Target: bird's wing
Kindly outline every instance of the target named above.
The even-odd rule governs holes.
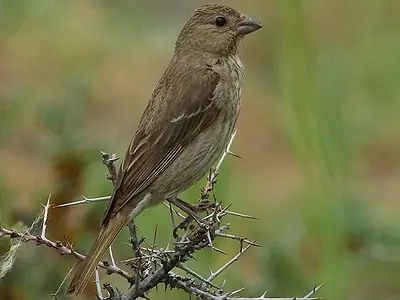
[[[220,112],[220,109],[214,99],[214,93],[220,80],[219,74],[209,71],[199,80],[191,79],[185,88],[185,92],[176,94],[181,94],[182,99],[176,102],[180,107],[176,113],[168,114],[163,113],[154,115],[168,116],[158,129],[146,133],[142,123],[150,120],[142,120],[137,133],[132,141],[120,168],[113,196],[109,203],[102,222],[104,223],[115,214],[138,194],[151,184],[182,152],[187,144],[214,121]],[[168,104],[169,99],[160,99]]]

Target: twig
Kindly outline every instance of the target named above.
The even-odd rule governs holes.
[[[194,295],[199,296],[198,299],[224,300],[228,298],[221,298],[213,293],[209,292],[210,291],[205,291],[200,288],[189,283],[184,282],[180,280],[175,280],[174,285],[178,288],[183,290],[190,295]]]
[[[44,207],[44,211],[42,227],[41,237],[42,239],[46,238],[47,221],[48,217],[48,211],[50,207],[50,202],[51,194],[50,194],[47,200],[47,202],[45,206],[42,207]]]
[[[101,284],[99,276],[98,268],[96,268],[95,271],[95,280],[97,292],[98,299],[102,300],[104,299],[103,296],[102,291]]]
[[[308,299],[316,293],[324,284],[323,282],[322,284],[321,284],[318,286],[315,285],[314,287],[304,298]]]
[[[100,262],[97,266],[107,270],[108,274],[115,273],[125,278],[131,283],[131,286],[124,294],[104,283],[104,287],[108,292],[110,297],[103,298],[98,270],[96,267],[96,286],[99,299],[110,300],[132,300],[141,297],[146,298],[146,293],[163,282],[167,287],[181,289],[190,295],[194,295],[199,299],[206,300],[289,300],[316,299],[311,297],[322,285],[314,288],[305,298],[266,298],[266,293],[257,298],[241,298],[237,296],[244,288],[238,289],[232,292],[224,292],[222,287],[215,285],[212,281],[222,274],[252,246],[261,246],[254,242],[250,241],[246,238],[226,233],[229,228],[229,224],[221,225],[221,220],[226,214],[248,219],[255,219],[255,217],[230,211],[230,205],[223,208],[216,200],[212,203],[208,201],[209,194],[213,191],[219,169],[227,155],[238,156],[230,151],[236,132],[236,130],[232,135],[226,149],[220,158],[215,168],[211,170],[206,184],[201,191],[201,196],[197,205],[197,211],[207,216],[199,219],[197,224],[190,216],[186,218],[178,211],[166,203],[163,204],[168,207],[174,225],[174,213],[185,220],[181,225],[185,232],[173,243],[172,248],[161,249],[156,246],[157,226],[154,232],[153,244],[143,247],[141,245],[145,239],[138,239],[135,223],[128,224],[130,235],[131,245],[134,257],[123,262],[131,265],[134,270],[132,275],[117,267],[111,247],[109,249],[111,261],[111,266],[106,262]],[[227,238],[239,241],[241,251],[215,272],[211,272],[209,277],[205,278],[185,265],[187,261],[194,258],[196,251],[209,247],[216,251],[227,254],[223,251],[214,247],[214,238]],[[46,225],[50,206],[50,196],[44,208],[43,226],[41,235],[36,236],[26,232],[22,233],[0,227],[0,237],[5,236],[12,238],[17,238],[24,242],[32,241],[55,249],[62,255],[71,255],[82,260],[85,256],[74,251],[68,243],[54,242],[46,238]],[[102,151],[103,163],[107,168],[109,173],[107,177],[115,186],[116,174],[115,162],[118,157]],[[52,207],[63,207],[108,200],[110,196],[95,198],[88,198]],[[175,268],[179,268],[187,272],[189,277],[180,276],[171,272]],[[68,276],[67,274],[56,293],[57,294]],[[247,245],[243,249],[243,243]]]
[[[258,218],[253,216],[239,213],[231,211],[226,211],[222,214],[225,215],[231,215],[244,218],[247,219],[258,219]]]
[[[138,241],[136,226],[134,222],[134,220],[132,220],[128,225],[130,236],[131,247],[132,247],[134,257],[137,261],[137,263],[135,266],[135,279],[133,287],[136,291],[138,291],[141,278],[142,257],[140,250],[140,244],[144,241],[142,240]]]
[[[316,300],[321,298],[300,297],[282,298],[272,298],[266,297],[266,292],[261,296],[256,298],[240,297],[235,296],[246,288],[241,288],[232,292],[223,294],[219,291],[204,290],[191,280],[185,280],[174,274],[171,271],[167,280],[171,286],[183,290],[190,295],[195,295],[199,297],[199,299],[216,300]],[[123,300],[129,300],[128,298]]]
[[[105,290],[109,293],[109,297],[108,297],[104,300],[121,300],[122,294],[118,289],[113,289],[110,284],[104,284],[103,286]]]
[[[114,154],[110,156],[107,152],[101,151],[102,159],[103,164],[107,167],[109,173],[107,175],[107,179],[108,179],[115,185],[117,174],[115,163],[119,158]],[[80,200],[53,206],[53,208],[58,208],[72,206],[76,205],[89,203],[102,201],[106,201],[110,200],[111,196],[107,196],[94,198],[88,198],[84,196],[82,196],[83,198],[84,199]]]
[[[262,247],[258,243],[252,242],[247,239],[243,237],[238,236],[230,234],[223,233],[216,230],[215,235],[219,237],[232,239],[240,241],[253,246],[258,247]]]
[[[180,263],[191,257],[194,252],[199,249],[206,247],[209,243],[207,236],[207,231],[202,228],[197,227],[189,231],[186,237],[187,242],[176,244],[175,252],[167,256],[165,260],[163,261],[161,266],[142,280],[140,281],[138,285],[129,289],[123,296],[122,300],[135,299],[151,289],[159,283],[164,281],[168,277],[168,273]]]
[[[230,292],[226,295],[229,297],[234,296],[238,294],[244,290],[245,290],[245,288],[241,288],[239,289],[238,289],[232,292]]]
[[[176,266],[179,268],[198,279],[204,283],[215,288],[219,289],[221,287],[219,287],[211,282],[211,281],[205,278],[194,271],[187,267],[181,263],[180,263]]]
[[[201,199],[206,199],[208,198],[208,194],[212,191],[214,186],[216,182],[216,179],[218,175],[218,172],[223,162],[228,154],[232,153],[230,150],[231,147],[237,132],[237,130],[235,130],[231,136],[231,137],[227,145],[226,149],[223,153],[218,162],[215,168],[211,171],[206,184],[201,190]]]
[[[58,208],[71,206],[95,202],[106,201],[110,200],[111,196],[106,196],[94,198],[88,198],[84,196],[82,196],[83,198],[82,200],[78,200],[73,202],[66,203],[53,206],[51,207],[54,208]]]
[[[206,246],[212,249],[212,250],[224,255],[228,255],[226,252],[216,247],[209,244]]]
[[[232,145],[237,132],[237,128],[232,134],[228,143],[226,149],[222,155],[221,159],[219,160],[215,169],[218,171],[220,168],[225,158],[228,154],[233,155],[234,153],[231,152],[231,147]],[[236,153],[234,156],[239,157]]]
[[[147,291],[153,288],[165,278],[169,271],[173,269],[179,261],[179,254],[174,253],[169,260],[164,263],[162,267],[158,268],[154,273],[148,276],[138,283],[138,285],[132,287],[123,295],[122,300],[127,300],[136,299],[141,296]]]
[[[292,300],[317,300],[320,298],[309,298],[297,297],[283,298],[277,297],[279,298],[263,297],[251,298],[233,297],[235,298],[227,297],[223,297],[225,298],[219,297],[221,298],[216,298],[216,300],[254,300]]]
[[[221,298],[213,298],[216,300],[254,300],[317,300],[321,298],[306,298],[300,297],[282,298],[272,298],[268,297],[268,298],[263,297],[253,298],[247,298],[237,297],[231,298],[229,297],[223,298],[219,297]]]
[[[206,280],[211,282],[224,271],[235,262],[239,259],[241,255],[247,251],[252,245],[249,245],[247,246],[235,256],[219,269],[215,272],[212,272],[208,279]]]
[[[82,260],[86,257],[85,256],[77,252],[70,247],[65,246],[60,240],[55,242],[47,238],[43,238],[39,235],[32,235],[27,232],[20,232],[4,228],[0,228],[0,236],[8,236],[12,239],[17,238],[21,239],[21,241],[25,242],[34,241],[38,245],[45,245],[58,251],[60,255],[70,255]],[[133,279],[127,272],[117,267],[111,266],[112,265],[107,265],[102,262],[99,262],[98,266],[108,271],[108,273],[113,273],[118,274],[127,279],[130,283]]]

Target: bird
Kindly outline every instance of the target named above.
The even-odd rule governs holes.
[[[177,195],[203,178],[224,150],[235,128],[241,105],[241,95],[244,67],[237,53],[243,37],[261,28],[261,23],[243,14],[231,7],[219,4],[205,4],[196,9],[179,33],[172,58],[161,78],[156,85],[118,171],[112,195],[104,214],[99,233],[85,258],[74,267],[72,278],[65,294],[81,294],[91,279],[100,260],[123,227],[145,209],[158,204],[167,199],[176,200]]]

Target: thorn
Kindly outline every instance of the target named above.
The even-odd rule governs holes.
[[[156,224],[154,233],[153,242],[153,246],[156,245],[156,241],[158,229],[158,224]]]
[[[232,296],[236,295],[246,289],[244,286],[243,288],[241,288],[232,292],[229,293],[228,296]]]
[[[232,203],[229,204],[224,208],[220,211],[220,214],[222,214],[226,212],[232,205]]]
[[[214,192],[212,192],[213,199],[214,203],[218,203],[217,202],[216,196]]]
[[[112,248],[111,244],[109,248],[109,253],[111,261],[113,267],[116,267],[116,265],[113,254]]]
[[[211,282],[212,281],[223,272],[230,266],[235,262],[239,260],[240,256],[248,250],[251,246],[252,245],[248,245],[240,252],[231,259],[208,278],[207,280]]]
[[[231,211],[225,211],[225,214],[241,217],[247,219],[255,219],[255,220],[259,218],[257,217],[256,217],[249,215],[239,213]]]
[[[46,206],[44,206],[44,212],[42,228],[41,237],[43,239],[47,238],[46,237],[47,222],[48,216],[48,211],[50,207],[50,202],[51,194],[49,194],[49,196],[47,200]]]
[[[108,196],[93,198],[88,198],[84,196],[82,196],[83,199],[76,201],[66,203],[53,206],[51,207],[54,208],[58,208],[71,206],[83,204],[95,202],[104,201],[108,201],[111,197],[112,196]]]
[[[103,300],[104,299],[103,296],[102,291],[101,284],[99,276],[98,268],[96,266],[95,273],[95,278],[97,279],[95,279],[97,291],[98,298]]]
[[[216,169],[217,172],[221,166],[223,161],[230,151],[231,152],[230,148],[231,148],[233,141],[237,132],[237,129],[235,129],[235,130],[232,134],[229,141],[225,151],[224,152],[221,157],[217,164]]]
[[[211,231],[207,230],[207,236],[209,243],[210,247],[213,249],[214,248],[211,237],[210,232]]]
[[[243,237],[238,236],[230,234],[223,233],[223,232],[221,231],[226,229],[221,227],[220,229],[215,232],[215,236],[221,237],[223,238],[227,238],[235,240],[239,240],[241,243],[243,242],[250,245],[257,247],[261,247],[261,245],[257,243],[255,242],[257,241],[250,241]]]
[[[192,254],[191,254],[188,256],[194,260],[194,261],[198,262],[199,260]]]
[[[242,157],[241,156],[230,151],[226,151],[228,152],[226,153],[237,158],[242,159]]]
[[[209,246],[207,247],[209,247],[213,250],[222,254],[227,255],[229,254],[224,251],[214,246],[207,245]]]
[[[227,281],[227,280],[225,277],[222,283],[221,288],[223,289]]]
[[[267,294],[268,290],[265,290],[265,291],[261,296],[260,298],[265,298],[266,294]]]
[[[309,298],[325,284],[326,283],[323,283],[318,286],[314,285],[313,289],[304,297],[305,299]]]

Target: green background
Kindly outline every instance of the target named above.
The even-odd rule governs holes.
[[[246,69],[239,129],[232,149],[244,159],[228,158],[223,165],[215,193],[218,200],[234,204],[231,209],[260,217],[254,221],[230,218],[231,232],[257,240],[263,248],[253,248],[216,281],[227,279],[226,290],[248,287],[243,295],[256,298],[268,289],[268,296],[303,296],[316,284],[327,282],[318,294],[332,300],[400,299],[400,232],[398,216],[400,212],[400,1],[296,0],[228,0],[224,2],[261,21],[264,25],[263,29],[247,37],[241,47],[241,57]],[[105,196],[112,190],[99,154],[101,150],[123,155],[153,88],[171,58],[176,36],[193,9],[205,1],[49,0],[2,0],[0,4],[0,183],[1,223],[10,228],[20,221],[29,226],[51,192],[53,204],[77,200],[82,194],[88,197]],[[71,257],[61,257],[54,250],[27,243],[20,252],[13,270],[0,283],[0,299],[44,299],[54,292],[74,262]],[[106,203],[99,203],[50,211],[48,238],[55,240],[70,240],[78,251],[85,252],[94,238]],[[157,244],[165,246],[171,239],[171,227],[167,210],[161,206],[146,211],[137,220],[141,235],[151,242],[154,230],[158,224]],[[209,268],[215,270],[236,253],[239,244],[221,239],[216,245],[230,254],[226,256],[207,250],[201,251],[189,265],[205,277]],[[115,256],[122,261],[132,254],[124,243],[129,238],[125,230],[114,245]],[[150,293],[151,299],[188,299],[182,291],[166,291],[161,288]],[[102,280],[125,290],[127,286],[118,276],[101,274]],[[181,196],[194,203],[204,181]],[[80,299],[93,299],[95,288],[91,285]],[[0,240],[0,255],[9,249],[8,238]]]

